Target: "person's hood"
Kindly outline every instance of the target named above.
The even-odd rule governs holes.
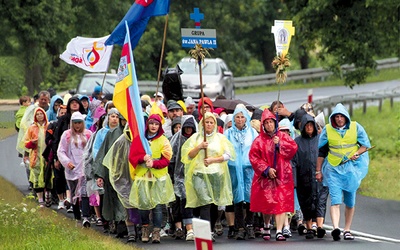
[[[86,95],[79,95],[79,100],[86,99],[87,99],[87,100],[90,105],[90,101],[91,102],[89,97]]]
[[[227,125],[231,120],[232,122],[233,116],[233,114],[229,114],[225,117],[224,122],[224,126],[223,128],[224,132],[228,129]]]
[[[204,116],[201,121],[200,119],[199,126],[199,131],[203,136],[204,130],[203,123],[203,119],[208,119],[206,118],[212,117],[215,123],[215,124],[214,128],[213,133],[216,133],[217,131],[218,126],[217,124],[217,120],[214,114],[210,112],[205,112]]]
[[[260,134],[262,134],[266,135],[266,133],[263,127],[264,121],[267,119],[273,119],[275,122],[276,124],[276,117],[269,109],[265,109],[262,114],[260,128]]]
[[[246,120],[245,124],[247,128],[251,127],[250,122],[250,117],[248,112],[247,109],[242,106],[238,105],[235,109],[232,118],[232,126],[234,129],[238,129],[236,127],[235,120],[234,118],[237,114],[242,113],[246,119]]]
[[[86,112],[81,102],[80,103],[80,99],[76,96],[72,96],[68,101],[67,106],[67,114],[71,115],[71,110],[70,105],[72,101],[77,101],[79,105],[79,109],[78,111],[82,114],[86,114]]]
[[[174,128],[177,124],[181,124],[181,119],[182,121],[181,117],[177,116],[179,117],[176,117],[172,120],[171,125],[171,131],[173,135],[174,133]]]
[[[184,115],[183,117],[182,115],[182,120],[181,122],[182,126],[181,131],[180,131],[183,136],[184,132],[184,128],[187,127],[191,127],[193,129],[193,133],[196,133],[198,130],[198,125],[194,117],[195,116],[189,115]]]
[[[146,123],[145,133],[147,136],[147,133],[150,119],[151,120],[155,120],[159,122],[160,124],[159,129],[155,137],[152,138],[152,140],[154,140],[158,138],[164,134],[164,131],[162,127],[162,120],[160,116],[161,115],[155,114],[151,114],[147,120]]]
[[[47,124],[48,122],[47,115],[45,110],[39,107],[35,108],[34,114],[33,119],[34,117],[34,123],[37,123],[38,122],[36,118],[36,114],[39,112],[42,112],[44,115],[45,123],[43,124]]]
[[[337,114],[342,114],[346,119],[346,128],[349,128],[350,124],[351,121],[350,116],[347,110],[343,104],[339,103],[338,103],[333,110],[332,113],[329,118],[329,123],[330,123],[332,127],[337,128],[337,125],[334,119],[334,116]]]
[[[204,103],[208,104],[210,106],[211,110],[210,112],[212,113],[214,112],[214,108],[213,103],[210,98],[206,97],[202,98],[204,99]],[[200,99],[198,104],[198,108],[199,120],[201,120],[202,116],[201,114],[203,101],[201,100],[203,99]]]
[[[60,100],[62,105],[63,103],[63,99],[62,97],[58,95],[54,95],[51,99],[50,103],[49,110],[53,111],[54,109],[54,105],[57,100]],[[56,110],[55,112],[57,112]]]
[[[310,122],[312,123],[314,127],[314,131],[312,137],[315,137],[318,133],[318,129],[315,120],[311,115],[307,113],[308,114],[303,115],[301,122],[301,125],[300,130],[303,137],[308,137],[307,132],[306,134],[305,128],[307,123]]]

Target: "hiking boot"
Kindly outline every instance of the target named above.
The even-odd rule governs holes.
[[[310,229],[308,229],[306,234],[305,237],[307,239],[313,239],[314,237],[314,230]]]
[[[145,243],[149,242],[149,234],[150,234],[148,226],[142,226],[142,235],[141,239],[143,243]]]
[[[254,239],[256,238],[254,228],[253,226],[247,226],[246,230],[247,232],[248,239]]]
[[[160,233],[160,228],[154,228],[152,234],[152,243],[160,243],[160,238],[161,240]]]
[[[302,224],[300,224],[297,229],[299,235],[303,235],[307,233],[307,231],[306,227]]]
[[[318,227],[317,230],[317,237],[319,238],[323,238],[325,236],[326,232],[326,230],[321,227]]]
[[[184,234],[183,230],[181,228],[177,228],[175,232],[175,239],[179,240],[184,238],[185,235]]]
[[[246,230],[243,228],[239,228],[239,230],[237,234],[236,235],[236,240],[245,240],[246,234]]]

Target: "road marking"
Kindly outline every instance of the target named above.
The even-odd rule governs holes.
[[[400,243],[400,239],[391,238],[387,237],[381,236],[365,233],[359,231],[353,230],[351,230],[351,233],[356,236],[357,236],[358,239],[362,239],[367,240],[368,238],[368,241],[375,242],[383,241],[395,243]],[[328,230],[333,230],[333,227],[328,225],[324,224],[324,228]],[[343,228],[338,228],[342,231],[343,231]]]

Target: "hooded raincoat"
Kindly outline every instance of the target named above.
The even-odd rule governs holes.
[[[61,102],[61,104],[63,103],[63,99],[58,95],[54,95],[51,99],[49,108],[46,112],[47,117],[49,122],[56,121],[57,119],[57,114],[58,110],[54,110],[54,105],[57,100]]]
[[[258,135],[257,131],[251,127],[250,122],[250,117],[246,109],[241,107],[237,107],[234,112],[232,122],[232,127],[225,131],[224,134],[227,138],[233,145],[236,153],[236,158],[233,162],[231,159],[228,163],[232,186],[233,193],[234,203],[246,202],[250,202],[250,194],[254,171],[251,165],[249,158],[249,152],[252,144],[254,140]],[[246,120],[245,127],[240,131],[236,126],[234,117],[241,112],[245,116]]]
[[[292,165],[296,172],[297,195],[302,212],[305,220],[315,219],[317,217],[324,217],[326,208],[326,201],[328,193],[328,189],[322,185],[322,183],[316,181],[316,164],[318,156],[318,143],[319,137],[316,123],[313,117],[306,113],[302,118],[300,127],[301,135],[296,138],[295,141],[297,143],[298,147],[296,154],[292,160]],[[312,135],[310,136],[306,133],[305,128],[307,123],[312,123],[314,130]],[[317,211],[321,211],[318,214]]]
[[[189,138],[188,135],[185,135],[184,130],[185,127],[191,127],[193,130],[193,134],[197,132],[198,129],[198,125],[195,119],[192,115],[184,115],[182,118],[182,126],[181,130],[172,137],[170,142],[172,147],[173,154],[170,163],[171,173],[173,173],[173,179],[174,189],[175,195],[182,199],[186,199],[186,192],[184,182],[184,178],[185,174],[184,169],[184,165],[181,161],[181,150],[182,146],[186,141]]]
[[[45,139],[48,123],[45,111],[39,107],[35,109],[33,117],[34,121],[32,125],[28,128],[24,138],[25,146],[29,152],[30,172],[29,181],[33,183],[34,188],[45,188],[45,169],[46,163],[44,158],[42,154],[46,147]],[[42,125],[37,122],[36,115],[38,112],[42,112],[44,115],[44,122]]]
[[[271,135],[266,132],[263,125],[266,119],[276,119],[274,114],[267,109],[265,109],[262,114],[260,133],[258,137],[254,141],[250,149],[249,158],[255,172],[252,184],[250,203],[250,210],[254,212],[261,212],[265,214],[280,214],[286,212],[294,212],[294,187],[292,169],[290,162],[297,150],[297,146],[293,139],[288,135],[279,131]],[[263,172],[269,167],[275,168],[277,177],[274,180],[263,176]],[[276,155],[276,166],[274,166],[275,145],[273,141],[274,136],[279,136],[279,150]]]
[[[185,165],[185,182],[187,201],[186,207],[194,208],[214,203],[215,205],[220,206],[231,205],[233,199],[232,192],[232,188],[227,161],[220,163],[214,163],[207,166],[204,165],[205,153],[203,149],[193,158],[189,158],[189,152],[198,145],[204,141],[204,128],[201,120],[199,126],[199,131],[191,136],[182,146],[181,160]],[[203,119],[211,117],[214,119],[215,123],[214,131],[210,135],[206,135],[206,141],[208,142],[207,155],[209,157],[218,157],[226,154],[230,156],[232,160],[235,158],[235,154],[234,147],[224,135],[217,132],[217,125],[215,116],[209,112],[206,112]]]
[[[328,157],[326,157],[322,165],[323,183],[331,189],[339,188],[342,190],[349,192],[355,192],[361,183],[361,181],[366,175],[368,171],[369,159],[368,152],[364,152],[356,161],[349,161],[345,163],[334,166],[328,161]],[[321,148],[326,147],[339,146],[337,145],[333,145],[327,134],[327,129],[333,129],[335,133],[339,134],[342,139],[348,132],[351,125],[356,127],[356,134],[357,138],[356,141],[357,147],[364,146],[369,149],[371,146],[367,133],[359,123],[351,121],[350,116],[345,107],[341,103],[337,104],[329,118],[329,124],[325,126],[320,135],[318,147],[319,147],[321,157]],[[338,129],[333,117],[337,114],[341,114],[346,117],[346,126],[342,129]],[[344,153],[342,161],[346,160],[351,157],[353,154],[350,149],[348,153]]]

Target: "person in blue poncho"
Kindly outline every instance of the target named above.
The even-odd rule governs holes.
[[[254,172],[249,159],[249,152],[254,139],[258,136],[258,132],[250,126],[250,117],[247,109],[238,105],[233,114],[232,127],[225,131],[224,134],[233,145],[237,156],[235,160],[228,161],[229,170],[231,177],[235,218],[235,223],[238,230],[236,237],[237,240],[244,240],[247,233],[248,239],[254,239],[255,235],[253,227],[254,215],[252,211],[250,211],[250,193]]]
[[[343,233],[344,240],[354,240],[354,236],[351,234],[350,229],[355,210],[356,192],[362,180],[368,172],[369,158],[367,150],[371,147],[367,134],[363,127],[355,121],[351,121],[350,116],[345,107],[341,103],[337,104],[329,118],[329,123],[321,132],[318,146],[319,150],[316,168],[316,178],[320,183],[322,180],[324,185],[329,187],[329,192],[331,200],[331,206],[330,211],[334,230],[330,233],[335,241],[341,240],[339,225],[340,213],[340,204],[345,203],[345,225]]]

